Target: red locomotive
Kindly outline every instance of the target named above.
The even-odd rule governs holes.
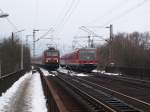
[[[63,67],[65,67],[69,69],[77,70],[82,71],[89,72],[96,68],[97,64],[97,50],[94,48],[83,48],[76,50],[76,51],[69,54],[67,54],[61,57],[60,60],[60,65]]]
[[[43,54],[42,58],[42,62],[45,67],[49,69],[55,69],[59,68],[59,62],[60,58],[59,51],[57,49],[53,48],[49,48],[49,49],[44,51]]]
[[[42,56],[38,57],[33,60],[33,64],[37,65],[38,66],[42,67],[46,69],[53,70],[59,68],[59,64],[60,58],[59,50],[56,49],[51,47],[52,48],[49,48],[43,52]]]

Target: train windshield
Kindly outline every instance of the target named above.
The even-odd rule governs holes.
[[[96,51],[94,50],[83,50],[85,51],[80,51],[80,60],[96,60]]]
[[[47,52],[47,56],[58,56],[59,55],[58,52],[54,51],[49,51],[51,52]]]

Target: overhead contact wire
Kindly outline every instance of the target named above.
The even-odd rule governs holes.
[[[67,19],[63,22],[65,23],[62,23],[62,26],[59,32],[57,33],[60,33],[64,27],[65,25],[68,21],[77,7],[79,4],[80,0],[77,0],[74,6],[66,18]]]
[[[55,27],[57,28],[54,29],[56,33],[58,27],[60,27],[60,26],[65,19],[68,14],[72,8],[74,4],[75,0],[72,0],[72,1],[69,7],[65,13],[61,21],[57,24],[56,25]],[[51,30],[51,27],[47,32],[40,37],[41,38],[43,38],[48,35]],[[66,6],[66,5],[65,4],[65,6]]]
[[[108,15],[111,14],[116,10],[118,10],[118,8],[120,8],[124,6],[125,4],[126,6],[126,3],[130,0],[123,0],[117,4],[112,8],[110,9],[105,13],[101,16],[100,16],[92,21],[88,23],[87,22],[87,26],[89,24],[96,23],[94,22],[98,21],[99,18],[103,18]]]
[[[11,23],[11,20],[7,17],[6,19],[11,26],[17,31],[18,30],[16,25],[15,24],[14,25],[12,21]],[[3,11],[4,10],[0,9],[1,13],[3,13]]]
[[[125,11],[119,15],[111,19],[102,26],[105,26],[109,24],[113,21],[117,20],[125,16],[129,13],[140,7],[145,4],[145,3],[150,1],[150,0],[146,0],[142,1],[141,3],[139,3],[133,7]]]

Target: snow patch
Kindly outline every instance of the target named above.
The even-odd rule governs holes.
[[[59,71],[66,74],[70,71],[68,70],[67,70],[61,67],[59,67],[58,71]]]
[[[58,71],[72,76],[89,76],[87,74],[81,73],[77,73],[73,71],[68,70],[61,68],[59,68]]]
[[[31,72],[26,74],[20,78],[18,79],[20,80],[16,81],[5,93],[4,92],[0,98],[0,112],[7,112],[5,111],[9,109],[7,108],[11,108],[11,105],[15,99],[16,95],[17,93],[18,95],[18,89],[21,87],[25,80],[29,79],[31,76]]]
[[[23,76],[17,81],[4,93],[3,94],[0,98],[0,112],[20,112],[18,111],[25,112],[47,112],[45,96],[44,95],[41,83],[40,74],[36,72],[37,73],[32,74],[32,72],[28,72],[30,73],[27,73]]]
[[[43,72],[44,76],[54,76],[54,74],[51,74],[46,70],[42,68],[39,69]]]
[[[33,110],[30,112],[47,112],[46,104],[46,100],[44,95],[42,86],[41,82],[40,75],[39,73],[34,73],[36,74],[33,74],[32,82],[29,88],[29,91],[32,92],[33,92],[32,97],[32,105],[33,105],[31,110]]]
[[[123,74],[117,73],[113,73],[105,72],[104,70],[100,71],[102,70],[93,70],[92,72],[96,73],[100,73],[106,75],[111,75],[118,76],[116,75],[121,75]]]
[[[78,74],[74,74],[77,76],[89,76],[86,74],[80,73]]]

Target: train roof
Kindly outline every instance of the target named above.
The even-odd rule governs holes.
[[[81,48],[78,50],[95,50],[97,48]]]
[[[61,56],[62,58],[65,57],[66,57],[77,52],[81,50],[96,50],[96,48],[79,48],[77,49],[76,49],[73,51],[69,53],[67,53]]]
[[[74,52],[82,50],[96,50],[96,48],[79,48],[75,49],[76,50],[72,52]]]

